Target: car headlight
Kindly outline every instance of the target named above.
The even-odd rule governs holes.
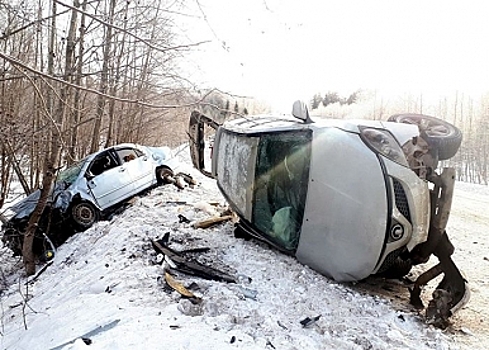
[[[389,131],[380,129],[366,127],[361,129],[361,134],[362,138],[367,145],[375,151],[381,154],[387,158],[398,163],[407,167],[409,166],[401,147],[397,141]]]

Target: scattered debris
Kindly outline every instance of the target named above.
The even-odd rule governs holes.
[[[237,283],[237,279],[236,277],[211,267],[203,265],[196,261],[191,261],[185,258],[182,254],[171,249],[165,243],[165,237],[159,241],[152,241],[152,244],[155,250],[159,253],[164,254],[166,259],[170,259],[174,266],[173,269],[191,275],[198,276],[203,278],[225,282]]]
[[[189,299],[181,299],[177,307],[177,308],[183,315],[194,317],[203,315],[203,310],[202,303],[195,303],[197,304],[192,303]]]
[[[310,326],[314,324],[320,319],[321,315],[319,315],[312,318],[308,317],[300,321],[301,325],[305,328]]]
[[[191,221],[183,215],[181,214],[179,214],[178,217],[180,223],[187,223],[187,224],[191,223]]]
[[[466,335],[474,336],[474,333],[469,329],[465,327],[462,327],[460,330],[460,332]]]
[[[240,286],[237,286],[239,290],[245,298],[251,299],[256,301],[257,299],[258,291]]]
[[[96,328],[82,335],[60,345],[50,349],[51,350],[59,350],[65,347],[66,345],[73,344],[76,340],[81,338],[84,342],[85,344],[90,345],[92,342],[90,338],[96,335],[109,330],[115,327],[120,321],[121,320],[117,319],[105,325],[96,327]]]
[[[182,254],[187,254],[204,253],[210,251],[210,248],[208,247],[202,247],[198,248],[194,248],[183,250],[178,253]]]
[[[234,215],[227,215],[225,216],[217,216],[204,220],[194,223],[194,228],[208,228],[216,224],[234,219]]]
[[[174,279],[172,275],[171,275],[167,272],[165,272],[165,280],[168,286],[170,287],[184,297],[188,298],[196,302],[200,302],[201,300],[200,298],[196,296],[186,288],[181,283]]]
[[[267,339],[266,346],[270,346],[272,349],[276,349],[274,345],[268,340]]]
[[[435,326],[435,327],[443,329],[447,328],[450,323],[448,319],[452,315],[449,306],[452,301],[452,297],[450,293],[443,289],[436,289],[433,293],[433,299],[430,301],[426,311],[427,323]]]
[[[287,330],[289,329],[278,320],[277,322],[278,326],[280,326],[282,329]]]
[[[236,341],[236,337],[234,336],[232,336],[230,342],[232,344]]]

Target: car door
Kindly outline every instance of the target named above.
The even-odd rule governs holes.
[[[205,130],[210,131],[209,127],[217,131],[220,125],[211,118],[204,115],[197,111],[192,111],[189,121],[189,127],[188,131],[189,139],[190,152],[193,165],[203,174],[208,177],[215,178],[216,174],[214,174],[206,168],[205,155],[206,144],[205,143]],[[212,150],[213,146],[211,146],[211,152],[210,157],[212,160]]]
[[[87,169],[87,184],[97,204],[103,209],[105,209],[131,196],[134,192],[134,185],[132,179],[129,174],[112,151],[108,151],[102,153],[95,158]]]
[[[116,150],[118,157],[122,164],[123,171],[127,172],[133,184],[134,193],[137,193],[151,186],[156,182],[155,167],[148,154],[139,149],[131,147],[124,147]]]

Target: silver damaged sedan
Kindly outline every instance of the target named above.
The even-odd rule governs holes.
[[[59,224],[66,225],[68,221],[76,230],[83,230],[93,225],[104,212],[127,199],[157,184],[162,184],[174,182],[174,173],[179,165],[168,147],[149,147],[132,144],[120,144],[92,154],[62,171],[58,174],[54,188],[39,226],[43,230],[49,226],[54,227]],[[40,190],[38,190],[8,209],[3,215],[5,222],[3,226],[3,239],[15,252],[20,253],[23,232],[40,196]]]

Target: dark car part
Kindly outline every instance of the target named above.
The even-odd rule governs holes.
[[[158,183],[159,184],[168,184],[173,183],[175,182],[174,178],[174,174],[172,170],[170,168],[166,167],[163,166],[156,169],[156,175]]]
[[[204,161],[205,139],[205,125],[209,126],[215,130],[218,130],[219,124],[212,119],[204,115],[197,111],[192,111],[189,123],[189,127],[190,149],[191,157],[194,167],[200,171],[207,176],[212,177],[212,173],[204,169],[205,166]]]
[[[457,153],[462,141],[462,133],[458,128],[451,124],[440,119],[431,116],[420,114],[398,114],[390,117],[388,121],[418,125],[422,134],[422,136],[437,153],[438,160],[446,160],[452,158]]]
[[[431,191],[431,222],[427,241],[417,246],[410,255],[414,265],[426,262],[432,253],[439,259],[439,263],[434,267],[418,277],[411,295],[411,301],[415,304],[420,302],[421,287],[442,273],[444,277],[433,294],[434,299],[426,311],[426,315],[430,322],[442,328],[448,324],[448,318],[457,310],[464,306],[468,301],[470,293],[467,282],[451,259],[454,249],[445,231],[448,221],[452,200],[455,181],[455,170],[451,168],[444,168],[441,175],[433,173],[429,179],[435,186]]]

